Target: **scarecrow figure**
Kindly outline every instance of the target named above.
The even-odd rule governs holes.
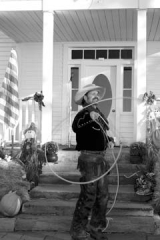
[[[37,139],[36,141],[37,128],[35,124],[36,123],[31,122],[30,126],[26,129],[25,129],[24,133],[25,139],[23,143],[22,144],[20,156],[20,160],[24,163],[25,167],[26,175],[27,180],[31,183],[31,188],[32,188],[38,185],[39,180],[39,176],[42,172],[42,166],[45,161],[45,157],[43,151],[37,148]]]

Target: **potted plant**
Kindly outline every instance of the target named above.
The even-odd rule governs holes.
[[[135,180],[134,189],[136,196],[137,200],[144,202],[147,201],[151,200],[153,196],[154,190],[156,184],[155,179],[155,174],[152,172],[147,171],[147,169],[140,169],[142,170],[138,172],[138,176]]]
[[[143,158],[143,161],[140,162],[145,164],[143,165],[145,166],[138,166],[139,171],[138,172],[136,180],[135,178],[135,183],[134,188],[136,195],[140,201],[147,201],[152,199],[155,189],[156,184],[155,169],[155,164],[157,161],[157,154],[158,152],[156,147],[153,143],[152,137],[154,129],[153,126],[153,121],[155,116],[156,98],[155,93],[154,95],[152,91],[150,91],[148,95],[147,91],[143,96],[143,102],[145,102],[146,108],[146,132],[147,130],[146,144],[139,144],[131,146],[132,147],[132,151],[130,152],[137,152],[138,156]],[[145,152],[143,150],[144,148]]]
[[[133,142],[130,146],[130,162],[133,164],[141,164],[145,162],[147,153],[147,147],[145,143],[138,141],[140,142]]]
[[[42,149],[45,153],[46,158],[47,156],[47,161],[50,162],[57,163],[58,161],[58,154],[57,156],[58,150],[58,144],[53,141],[48,141],[50,142],[47,142],[42,145]]]

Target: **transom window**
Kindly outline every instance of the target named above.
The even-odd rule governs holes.
[[[94,60],[101,59],[133,59],[133,49],[129,48],[109,48],[93,49],[89,48],[91,49],[72,49],[71,52],[71,59],[74,60],[79,59],[83,59],[87,60],[90,59]]]

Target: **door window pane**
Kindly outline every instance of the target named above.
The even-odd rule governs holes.
[[[122,50],[121,51],[121,59],[132,59],[132,49],[124,49]]]
[[[71,59],[83,59],[83,50],[72,50],[72,54]]]
[[[131,103],[132,91],[130,90],[123,90],[123,112],[131,112]]]
[[[96,59],[102,58],[107,59],[107,50],[102,49],[100,50],[96,50]]]
[[[70,79],[72,83],[72,89],[76,88],[77,89],[78,89],[79,75],[79,68],[77,67],[72,67],[71,70],[71,79]]]
[[[132,110],[132,67],[124,67],[123,76],[123,112],[131,112]]]
[[[123,87],[125,89],[126,89],[130,88],[131,90],[132,84],[132,75],[131,77],[132,73],[132,68],[130,67],[125,67],[124,70]]]
[[[109,50],[109,59],[119,59],[120,57],[120,50]]]
[[[71,70],[71,75],[70,79],[71,83],[71,110],[74,111],[78,111],[78,106],[79,105],[75,104],[74,99],[76,93],[78,89],[79,83],[79,68],[77,67],[72,67]]]
[[[70,107],[72,107],[72,111],[78,111],[78,106],[75,102],[74,100],[76,92],[78,91],[73,89],[72,92],[72,103],[71,101],[72,106]]]
[[[84,59],[95,59],[95,50],[84,50]]]

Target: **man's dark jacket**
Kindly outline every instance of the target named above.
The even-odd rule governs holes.
[[[108,121],[98,108],[94,108],[93,106],[88,106],[90,107],[86,107],[83,109],[76,115],[74,120],[72,126],[73,131],[76,133],[76,138],[77,144],[76,149],[79,151],[85,150],[94,151],[102,151],[106,150],[109,141],[113,141],[114,140],[110,137],[106,135],[106,130],[109,130]],[[100,116],[98,120],[99,124],[91,119],[90,114],[93,111],[97,112],[99,113],[101,117]]]

